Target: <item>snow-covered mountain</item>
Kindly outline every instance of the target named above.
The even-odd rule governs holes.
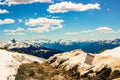
[[[102,50],[105,49],[112,49],[116,47],[120,46],[120,39],[116,39],[112,40],[104,40],[96,41],[86,46],[87,47],[82,48],[85,52],[98,53]],[[91,48],[91,46],[92,46],[92,47]]]
[[[17,70],[19,66],[20,65],[24,63],[30,63],[35,61],[41,63],[42,63],[46,60],[41,58],[40,58],[25,54],[21,54],[16,52],[11,52],[4,50],[0,50],[0,80],[14,80],[15,76],[17,72]]]
[[[42,57],[44,58],[48,58],[54,54],[58,53],[67,52],[77,49],[82,49],[84,51],[88,53],[101,53],[99,52],[103,51],[107,49],[112,49],[116,47],[120,46],[120,39],[108,40],[104,40],[92,41],[94,40],[88,41],[73,41],[60,39],[60,40],[53,42],[51,40],[45,39],[36,40],[30,41],[29,40],[23,41],[17,41],[14,39],[11,41],[5,42],[1,42],[0,44],[0,48],[4,48],[9,49],[15,51],[17,51],[29,54],[36,56]]]
[[[23,41],[16,41],[14,38],[13,40],[6,42],[1,42],[0,44],[0,48],[5,48],[9,49],[18,48],[27,48],[31,46],[38,47],[39,47],[41,46],[34,43],[35,42]]]
[[[54,49],[66,52],[67,50],[67,52],[73,50],[77,49],[81,49],[86,52],[91,53],[99,53],[101,50],[106,49],[112,49],[116,47],[120,46],[120,39],[108,40],[102,40],[92,41],[94,40],[88,41],[74,41],[59,39],[61,40],[59,40],[55,42],[54,42],[50,43],[52,42],[46,43],[42,43],[42,47],[43,46],[47,48]]]
[[[44,58],[48,58],[54,54],[59,53],[63,52],[62,51],[51,49],[41,46],[42,45],[32,41],[26,41],[28,40],[24,41],[16,41],[14,38],[13,40],[6,42],[1,42],[0,44],[0,48],[14,51],[28,54],[40,57]]]
[[[86,58],[86,56],[88,53],[86,53],[81,50],[75,50],[70,52],[66,52],[62,54],[57,54],[53,56],[48,59],[48,63],[54,67],[59,68],[61,68],[65,70],[66,71],[70,71],[72,76],[73,75],[77,74],[76,75],[78,74],[78,77],[82,79],[82,78],[86,78],[92,80],[109,80],[107,79],[104,78],[110,78],[108,79],[111,80],[115,78],[120,78],[120,73],[119,75],[120,71],[120,47],[117,47],[111,50],[107,50],[99,54],[93,54],[89,53],[90,54],[96,57],[94,59],[92,65],[87,65],[89,64],[84,63]]]

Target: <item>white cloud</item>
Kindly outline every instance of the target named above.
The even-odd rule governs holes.
[[[102,33],[100,32],[105,33],[109,33],[116,34],[118,31],[111,29],[113,28],[107,27],[99,27],[93,30],[89,30],[83,31],[80,32],[87,33],[95,33],[93,32],[97,33],[95,32],[100,33]]]
[[[113,31],[113,30],[108,33],[111,33],[116,34],[117,32],[118,31]]]
[[[3,31],[3,32],[14,35],[17,34],[23,34],[24,30],[23,28],[19,27],[15,30],[7,30],[7,29]]]
[[[108,32],[112,31],[112,28],[106,27],[99,27],[95,29],[97,31]]]
[[[50,5],[48,9],[47,10],[51,13],[57,13],[62,12],[75,11],[82,11],[80,12],[85,11],[92,9],[96,9],[97,10],[101,9],[100,6],[101,5],[97,3],[95,4],[86,4],[86,5],[81,3],[77,3],[67,2],[60,2],[62,3],[58,3]]]
[[[76,32],[68,32],[64,33],[64,35],[78,35],[80,33]]]
[[[15,20],[7,18],[8,19],[0,20],[0,25],[9,24],[11,24],[15,22]]]
[[[36,32],[41,33],[46,32],[53,31],[57,29],[61,29],[62,27],[62,25],[60,25],[57,27],[51,26],[47,26],[46,24],[46,26],[34,28],[28,28],[27,31],[30,32]]]
[[[5,5],[6,4],[10,5],[15,4],[28,4],[36,2],[44,3],[48,2],[52,2],[52,0],[5,0],[4,2],[0,2],[0,5]]]
[[[34,18],[29,19],[25,24],[29,26],[36,26],[47,25],[52,26],[52,25],[56,26],[54,25],[59,25],[63,22],[65,21],[57,19],[52,19],[41,17],[43,18],[32,19]]]
[[[10,13],[6,10],[6,9],[0,9],[0,14]]]
[[[93,32],[93,30],[85,30],[87,31],[83,31],[81,32],[88,33]]]
[[[18,19],[18,21],[20,24],[23,20],[22,19]]]
[[[61,18],[57,16],[55,16],[50,17],[55,19],[56,18]]]
[[[28,28],[28,30],[26,31],[31,32],[36,32],[40,33],[52,31],[57,29],[61,29],[63,27],[61,23],[65,21],[63,20],[56,19],[42,18],[39,18],[35,19],[29,19],[26,23],[25,21],[25,25],[36,27],[38,28]]]

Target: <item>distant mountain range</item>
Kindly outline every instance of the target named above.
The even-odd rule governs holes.
[[[39,44],[33,42],[27,41],[20,41],[20,42],[15,40],[14,38],[13,40],[6,42],[1,42],[0,44],[0,48],[9,50],[14,51],[21,53],[24,53],[36,56],[44,58],[46,58],[46,59],[53,55],[57,53],[62,53],[62,51],[51,49],[44,47]]]
[[[103,50],[110,49],[120,46],[120,39],[115,39],[113,40],[106,40],[92,41],[76,41],[78,42],[74,41],[69,41],[59,40],[58,42],[50,43],[51,42],[47,43],[42,43],[42,47],[43,45],[44,47],[54,49],[59,50],[64,52],[69,51],[76,49],[81,49],[86,52],[91,53],[98,53]]]
[[[53,55],[58,53],[67,52],[77,49],[81,49],[86,52],[89,53],[98,53],[103,51],[107,49],[112,49],[116,47],[120,46],[120,39],[108,40],[91,41],[66,41],[62,39],[59,40],[55,42],[53,42],[47,39],[43,39],[31,41],[28,40],[24,41],[16,41],[14,38],[13,40],[6,42],[0,42],[0,48],[6,49],[19,52],[25,53],[36,56],[44,58],[48,58]]]

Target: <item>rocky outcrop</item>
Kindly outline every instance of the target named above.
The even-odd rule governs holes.
[[[120,73],[120,47],[118,47],[112,50],[108,50],[103,52],[99,54],[94,54],[95,57],[93,62],[92,65],[89,65],[85,63],[84,64],[85,60],[87,53],[86,53],[81,50],[75,50],[70,52],[62,53],[64,54],[59,54],[55,55],[48,59],[48,63],[52,66],[55,67],[59,67],[70,73],[72,75],[77,75],[76,80],[77,78],[82,79],[87,78],[89,80],[102,80],[100,79],[108,80],[108,79],[110,80],[116,78],[114,77],[119,78],[120,76],[119,71]],[[93,55],[92,53],[91,55]]]

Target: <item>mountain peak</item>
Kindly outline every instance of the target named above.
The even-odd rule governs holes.
[[[14,38],[10,41],[13,43],[16,43],[16,40]]]

